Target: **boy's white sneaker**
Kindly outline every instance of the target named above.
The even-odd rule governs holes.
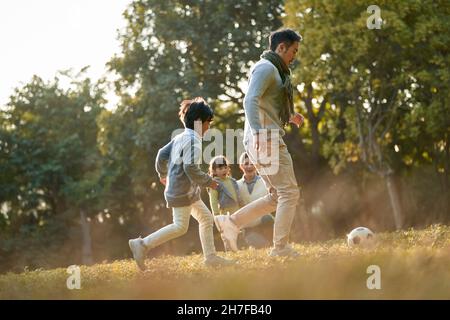
[[[143,240],[140,236],[139,238],[129,240],[129,246],[133,254],[133,257],[136,263],[140,270],[145,271],[146,268],[145,263],[145,258],[146,248],[144,244]]]
[[[219,215],[214,217],[215,224],[217,228],[221,234],[221,237],[224,243],[225,250],[231,250],[235,252],[238,251],[237,241],[240,229],[231,221],[230,216],[226,215]]]

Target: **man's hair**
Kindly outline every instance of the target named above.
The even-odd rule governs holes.
[[[214,114],[211,108],[202,97],[197,97],[190,100],[186,100],[182,101],[179,110],[179,118],[186,128],[194,129],[194,122],[200,119],[202,123],[206,121],[212,121]]]
[[[224,167],[229,167],[229,162],[227,158],[224,156],[222,155],[214,157],[210,162],[209,169],[209,171],[208,169],[210,175],[214,177],[215,177],[214,171],[219,168]]]
[[[279,44],[281,43],[285,43],[287,47],[290,47],[294,42],[298,42],[302,41],[302,36],[293,30],[291,29],[284,28],[278,30],[271,33],[269,39],[269,47],[271,51],[275,51]]]

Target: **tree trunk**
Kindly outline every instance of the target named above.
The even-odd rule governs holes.
[[[307,111],[307,116],[310,123],[311,135],[312,140],[311,157],[312,162],[314,166],[318,167],[319,165],[318,163],[320,159],[320,133],[318,127],[319,123],[321,120],[324,114],[327,100],[324,96],[318,112],[316,116],[314,113],[312,101],[314,97],[313,94],[313,88],[311,83],[306,86],[306,97],[304,97],[304,100]]]
[[[446,134],[446,139],[445,160],[445,164],[443,176],[443,181],[445,200],[446,198],[444,205],[444,215],[442,220],[440,221],[445,221],[445,222],[449,221],[450,217],[448,215],[450,211],[450,192],[449,183],[450,161],[450,141],[449,136],[450,135]]]
[[[402,218],[401,207],[399,198],[398,191],[395,185],[392,174],[388,174],[385,176],[385,180],[393,212],[396,230],[398,230],[402,228]]]
[[[309,179],[308,174],[310,173],[304,170],[312,165],[311,160],[299,133],[297,130],[293,130],[289,133],[287,133],[283,139],[288,146],[288,150],[292,157],[294,162],[294,168],[299,167],[297,168],[302,168],[301,182],[305,183]],[[307,171],[312,171],[311,169]]]
[[[92,244],[90,228],[90,223],[86,220],[86,216],[85,215],[84,210],[80,209],[80,221],[82,236],[82,263],[86,265],[90,265],[93,263],[92,250]]]

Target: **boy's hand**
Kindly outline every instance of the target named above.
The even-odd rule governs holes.
[[[299,113],[294,113],[296,114],[292,115],[289,121],[291,123],[295,124],[298,128],[303,124],[304,120],[304,116]]]
[[[219,186],[219,183],[214,180],[212,180],[212,182],[207,186],[212,189],[217,190]]]
[[[167,178],[161,178],[160,181],[164,186],[166,186]]]

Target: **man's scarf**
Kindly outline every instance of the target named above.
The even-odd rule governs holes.
[[[290,69],[277,53],[269,50],[262,53],[261,58],[265,59],[271,62],[277,69],[281,77],[283,85],[285,91],[285,95],[286,99],[279,111],[279,118],[284,126],[287,125],[292,114],[294,114],[293,91],[293,87],[290,80]]]

